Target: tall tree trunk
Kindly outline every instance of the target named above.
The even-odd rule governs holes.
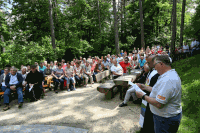
[[[186,0],[183,0],[182,5],[182,10],[181,23],[180,36],[180,46],[183,46],[183,36],[184,24],[185,10]]]
[[[118,55],[120,53],[119,44],[118,32],[117,19],[116,6],[116,2],[117,1],[113,0],[113,5],[114,19],[114,24],[115,38],[115,42],[116,54]]]
[[[140,19],[141,33],[141,48],[142,46],[145,50],[144,34],[144,30],[143,21],[143,13],[142,4],[142,0],[139,0],[139,5],[140,15]]]
[[[122,43],[124,43],[123,38],[123,4],[122,0],[121,0],[121,4],[120,2],[121,8],[121,12],[120,17],[121,15],[120,19],[121,17],[121,33],[120,31],[121,35],[120,33],[120,39]]]
[[[99,30],[101,34],[101,25],[100,14],[99,1],[100,0],[97,0],[97,7],[98,13],[99,25]]]
[[[54,50],[56,48],[55,39],[54,27],[53,16],[52,8],[52,4],[51,0],[49,0],[49,14],[50,26],[51,32],[52,46]]]
[[[173,58],[174,61],[175,50],[175,46],[176,36],[176,3],[177,5],[176,0],[173,0],[173,23],[172,36],[171,49],[170,48],[171,53],[171,57]]]

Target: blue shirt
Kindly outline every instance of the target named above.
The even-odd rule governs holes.
[[[42,69],[39,65],[39,70],[44,72],[44,71],[46,68],[46,66],[43,66]]]
[[[120,53],[122,57],[124,54],[124,53]]]
[[[139,61],[140,67],[143,67],[146,61],[147,60],[143,59],[142,62],[140,58]]]

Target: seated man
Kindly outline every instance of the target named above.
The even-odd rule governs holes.
[[[138,64],[139,62],[139,69],[145,69],[143,67],[146,61],[144,58],[144,56],[141,56],[141,60],[140,58]]]
[[[127,61],[129,61],[129,59],[130,58],[126,57],[123,59],[125,60],[119,63],[123,69],[123,72],[126,73],[127,71],[127,67],[130,66],[131,68],[131,64]]]
[[[120,104],[119,107],[122,107],[127,106],[127,102],[128,102],[132,94],[132,96],[134,101],[138,100],[137,99],[135,92],[135,88],[131,88],[127,90],[124,101],[122,101],[124,102]],[[150,69],[148,65],[144,65],[144,69],[145,73],[146,73],[148,74],[148,73]],[[142,79],[146,79],[147,77],[148,76],[145,74],[144,76],[146,76],[146,77],[142,77],[144,78]],[[143,84],[145,81],[146,80],[144,80]]]
[[[40,72],[41,70],[43,73],[46,68],[46,65],[45,67],[43,62],[41,62],[39,68]]]
[[[37,70],[37,66],[36,65],[32,65],[31,68],[31,70],[28,74],[25,80],[27,83],[26,89],[25,90],[25,94],[26,98],[27,98],[32,101],[36,101],[40,99],[42,92],[42,82],[44,78],[42,73],[41,73]]]
[[[123,75],[123,71],[122,67],[118,64],[117,65],[117,61],[115,58],[113,61],[113,64],[111,68],[111,71],[113,75],[113,79],[119,78],[118,77]]]
[[[58,93],[57,89],[58,87],[59,82],[60,84],[60,90],[63,90],[64,80],[64,71],[63,71],[61,63],[58,63],[58,68],[53,70],[52,76],[53,74],[53,80],[55,83],[55,88],[54,89],[55,93]]]
[[[44,71],[44,75],[47,82],[47,85],[50,86],[51,85],[51,81],[53,77],[52,74],[52,69],[50,69],[50,64],[47,64],[47,67]]]
[[[0,76],[0,90],[4,92],[5,92],[6,88],[5,81],[6,75],[9,74],[9,69],[7,67],[4,69],[4,73]]]
[[[73,66],[70,65],[69,62],[66,64],[65,71],[65,80],[67,81],[67,85],[68,93],[70,91],[69,84],[70,86],[70,81],[71,81],[73,85],[73,89],[71,90],[76,90],[75,85],[74,72],[74,70]]]
[[[85,79],[86,85],[87,87],[88,80],[90,77],[90,83],[92,84],[93,83],[93,79],[91,71],[91,67],[89,61],[86,61],[86,64],[84,68],[84,74],[83,75]],[[92,85],[91,84],[91,86],[92,86]]]
[[[5,88],[4,95],[4,104],[6,105],[4,109],[3,110],[5,111],[9,109],[10,109],[9,102],[9,97],[12,91],[16,91],[18,95],[18,101],[19,105],[18,108],[21,108],[23,104],[23,100],[22,85],[23,79],[21,74],[17,73],[17,68],[13,67],[11,67],[11,74],[7,74],[5,80],[6,90]]]

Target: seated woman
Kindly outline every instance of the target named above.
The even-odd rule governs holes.
[[[70,91],[69,87],[70,81],[71,81],[73,85],[73,89],[70,90],[76,90],[75,85],[74,72],[74,70],[73,66],[70,65],[69,62],[66,64],[65,71],[65,78],[67,82],[67,87],[68,91]]]
[[[22,67],[21,72],[23,79],[23,80],[22,84],[24,88],[26,85],[26,81],[25,80],[27,76],[28,72],[27,71],[27,67]]]
[[[132,69],[139,69],[138,64],[137,56],[133,56],[133,60],[131,60],[131,63]]]
[[[96,81],[95,75],[99,73],[100,72],[104,71],[104,69],[102,65],[103,65],[101,62],[101,60],[97,59],[98,62],[95,67],[93,75],[93,81]]]
[[[54,83],[55,83],[55,88],[54,89],[55,93],[58,93],[57,89],[58,87],[59,82],[60,84],[60,89],[63,90],[64,80],[64,71],[63,71],[61,63],[58,63],[58,68],[53,70],[52,74]]]
[[[75,70],[75,79],[79,85],[79,86],[82,85],[83,77],[82,73],[83,75],[83,71],[81,65],[81,61],[77,61],[76,63]]]
[[[51,85],[51,81],[53,77],[52,75],[52,71],[51,66],[50,64],[47,64],[47,67],[44,71],[45,80],[47,81],[47,85],[50,86]]]
[[[113,61],[113,64],[111,68],[111,71],[113,75],[113,79],[119,78],[118,77],[123,75],[123,67],[122,69],[121,65],[117,64],[117,60],[115,58]]]
[[[107,61],[107,57],[105,56],[103,61],[102,62],[106,71],[107,70],[109,69],[109,62]]]
[[[92,76],[90,62],[88,61],[86,61],[86,64],[84,68],[84,72],[83,77],[84,75],[86,85],[85,85],[86,87],[89,79],[90,79],[91,86],[92,88],[93,81],[93,77]]]

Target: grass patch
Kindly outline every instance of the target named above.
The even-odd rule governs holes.
[[[200,59],[200,55],[195,55],[197,56],[192,57],[182,60],[173,63],[172,68],[175,68],[181,79],[182,83],[182,104],[183,114],[180,126],[179,127],[178,133],[199,133],[200,129]]]

